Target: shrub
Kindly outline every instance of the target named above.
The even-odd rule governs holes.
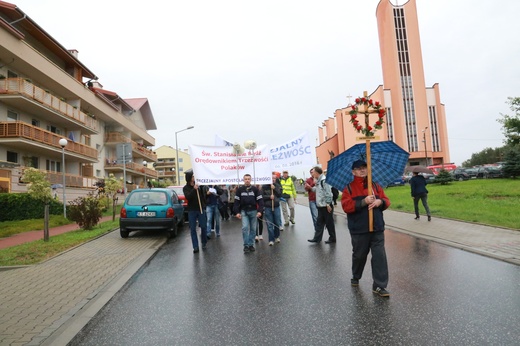
[[[87,230],[91,230],[98,223],[102,216],[102,208],[99,199],[91,194],[87,195],[89,196],[83,197],[79,197],[73,201],[69,203],[69,211],[67,215],[69,219],[75,221],[82,229]]]
[[[42,201],[33,197],[27,193],[5,193],[0,195],[0,222],[7,221],[11,221],[31,219],[40,219],[44,217],[44,209],[42,206]],[[51,199],[49,202],[51,215],[63,215],[63,204],[57,200]]]

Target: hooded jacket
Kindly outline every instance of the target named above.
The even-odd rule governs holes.
[[[207,186],[199,186],[197,190],[191,185],[191,181],[193,176],[193,172],[187,172],[185,175],[187,183],[183,188],[184,195],[187,201],[187,211],[205,211],[206,205]]]

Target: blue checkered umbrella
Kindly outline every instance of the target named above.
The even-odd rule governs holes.
[[[403,175],[410,154],[391,141],[384,141],[380,142],[370,142],[372,180],[385,187]],[[361,143],[353,146],[329,161],[327,167],[327,183],[335,187],[341,191],[353,180],[352,168],[352,163],[357,160],[362,160],[366,161],[366,143]]]

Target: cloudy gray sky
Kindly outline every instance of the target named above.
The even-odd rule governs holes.
[[[11,0],[65,47],[78,50],[80,59],[98,76],[104,88],[116,92],[124,98],[145,97],[149,99],[158,129],[151,132],[158,145],[175,145],[174,132],[193,125],[194,129],[178,134],[179,149],[192,144],[213,145],[215,133],[234,143],[254,139],[260,144],[277,145],[306,131],[313,140],[317,137],[317,129],[335,110],[347,106],[347,95],[358,96],[366,89],[370,94],[382,82],[382,78],[375,12],[379,0],[266,0],[260,1],[238,0],[172,0],[168,1],[106,0],[75,1],[65,0]],[[477,151],[503,145],[503,135],[497,119],[501,113],[511,114],[506,102],[508,97],[520,96],[520,47],[518,35],[520,31],[520,0],[487,1],[463,0],[417,0],[420,31],[427,87],[439,82],[442,102],[446,105],[451,161],[460,164]]]

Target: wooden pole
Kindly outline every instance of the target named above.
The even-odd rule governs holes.
[[[197,194],[199,207],[201,215],[203,213],[201,203],[199,192],[199,191],[198,187],[196,190]]]
[[[372,195],[373,193],[372,188],[372,184],[371,163],[371,156],[370,139],[366,139],[366,146],[367,168],[367,183],[368,195]],[[373,232],[373,209],[369,209],[369,232]]]
[[[368,195],[373,195],[372,188],[372,174],[371,163],[370,138],[366,138],[366,151],[367,173],[367,185]],[[367,129],[369,126],[369,110],[366,104],[363,106],[364,110],[365,120],[365,125]],[[369,208],[369,232],[373,232],[373,210]],[[368,99],[368,94],[365,90],[363,96]]]

